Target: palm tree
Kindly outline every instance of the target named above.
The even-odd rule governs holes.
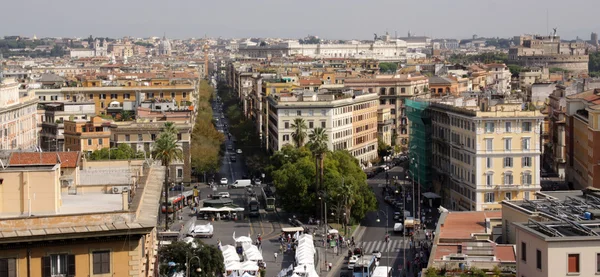
[[[165,220],[165,230],[168,230],[168,213],[167,211],[168,193],[169,167],[172,162],[178,160],[183,160],[183,153],[181,147],[177,143],[176,136],[171,132],[167,132],[167,130],[171,130],[167,126],[168,122],[165,125],[165,131],[162,132],[159,137],[154,144],[153,154],[155,158],[161,161],[162,165],[166,167],[166,172],[165,177],[164,188]]]
[[[321,128],[315,128],[309,136],[310,142],[310,148],[312,152],[315,157],[316,175],[316,193],[320,190],[323,184],[323,174],[324,176],[323,167],[323,163],[325,154],[328,150],[327,144],[328,136],[325,129]],[[320,210],[320,204],[319,207],[319,214],[322,214]]]
[[[300,148],[304,143],[305,138],[306,140],[306,132],[307,126],[305,120],[302,118],[295,118],[291,126],[294,131],[292,134],[292,137],[297,147],[298,148]]]
[[[172,136],[177,136],[178,132],[177,128],[173,122],[166,122],[164,125],[163,132],[165,132],[174,135]]]

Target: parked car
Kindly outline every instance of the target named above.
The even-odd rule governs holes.
[[[237,151],[237,154],[242,154],[242,150],[241,149],[237,149],[236,153]]]
[[[236,162],[236,157],[233,155],[230,156],[230,161],[232,162]]]
[[[348,268],[349,270],[353,270],[355,265],[359,258],[358,256],[354,255],[350,257],[348,263]]]
[[[223,178],[220,180],[220,184],[223,185],[227,185],[228,183],[228,182],[227,178]]]
[[[379,250],[378,250],[374,250],[372,253],[375,258],[379,260],[380,258],[381,260],[382,254]]]
[[[246,188],[251,186],[251,181],[247,179],[239,179],[241,180],[237,180],[232,184],[231,185],[232,188]]]
[[[258,186],[259,185],[261,185],[262,181],[260,179],[256,178],[255,180],[254,178],[254,184]]]
[[[401,220],[401,216],[402,216],[400,212],[394,212],[394,220],[398,220],[397,221]]]
[[[220,198],[230,198],[230,196],[229,192],[219,192],[218,195]]]

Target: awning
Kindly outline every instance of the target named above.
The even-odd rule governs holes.
[[[431,199],[441,198],[438,194],[431,192],[424,192],[426,193],[422,193],[423,197]]]

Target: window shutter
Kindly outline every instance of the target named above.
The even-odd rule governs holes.
[[[578,256],[574,255],[569,255],[568,258],[568,272],[570,273],[574,273],[579,272],[578,265]]]
[[[8,270],[8,277],[17,277],[16,270],[16,259],[12,258],[8,259],[7,258]]]
[[[51,277],[51,257],[47,256],[48,257],[42,257],[42,277]]]
[[[67,255],[67,275],[70,276],[75,276],[75,270],[76,272],[75,265],[75,255]]]

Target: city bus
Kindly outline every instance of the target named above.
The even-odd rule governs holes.
[[[374,273],[377,266],[376,257],[374,256],[369,257],[365,256],[359,258],[357,262],[356,262],[352,271],[353,271],[353,277],[372,277]]]
[[[193,203],[194,199],[193,195],[193,191],[189,190],[191,191],[184,191],[182,194],[169,197],[167,201],[167,212],[170,213],[181,210],[184,206],[188,206]],[[165,207],[164,202],[161,208],[162,213],[165,213]]]
[[[256,197],[249,197],[248,200],[248,209],[250,216],[259,216],[259,213],[260,205]]]
[[[265,204],[265,210],[268,211],[274,211],[275,209],[275,200],[276,202],[275,194],[272,188],[268,186],[266,186],[262,188],[262,191],[263,197]]]

